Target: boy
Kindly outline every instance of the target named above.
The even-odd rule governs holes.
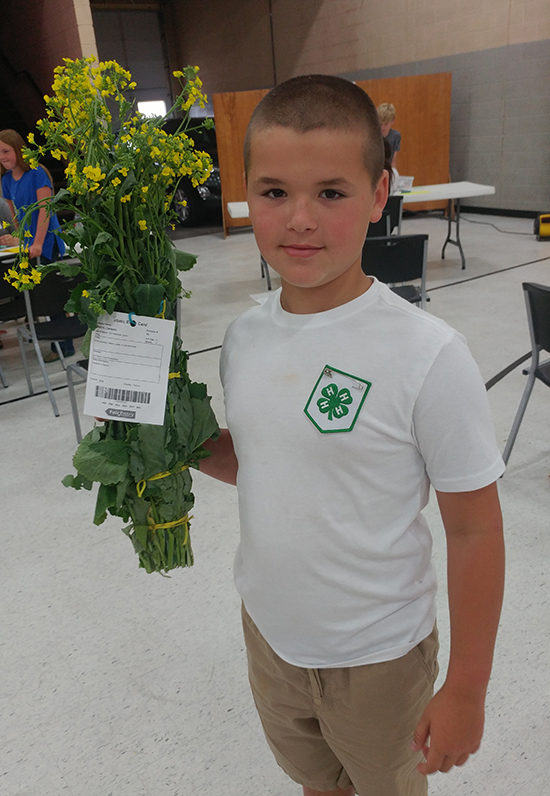
[[[381,126],[383,136],[389,144],[391,151],[391,167],[397,169],[397,154],[400,150],[401,138],[401,133],[393,128],[393,124],[395,120],[395,108],[393,104],[389,103],[383,103],[378,106],[377,111]]]
[[[413,796],[427,793],[426,774],[460,765],[478,748],[482,734],[485,697],[501,603],[503,568],[501,520],[495,482],[503,471],[481,377],[461,337],[443,322],[403,301],[361,269],[361,252],[369,221],[379,219],[388,194],[381,131],[373,102],[358,86],[339,78],[313,75],[294,78],[273,89],[254,110],[245,141],[246,188],[250,215],[260,252],[281,277],[282,287],[262,306],[251,309],[231,325],[225,338],[221,368],[229,429],[208,446],[214,455],[200,463],[202,471],[238,486],[242,536],[235,563],[235,581],[241,597],[251,686],[266,736],[280,766],[311,796]],[[421,511],[427,502],[430,480],[436,490],[448,538],[451,656],[446,682],[432,699],[437,667],[434,598],[436,583],[430,559],[431,538]]]

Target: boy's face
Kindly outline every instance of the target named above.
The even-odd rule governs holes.
[[[382,134],[384,138],[387,137],[388,134],[393,124],[393,119],[392,121],[381,123]]]
[[[247,189],[249,212],[258,246],[267,263],[281,276],[283,289],[282,300],[284,308],[292,312],[319,312],[342,304],[362,294],[371,285],[361,269],[361,253],[369,222],[379,220],[387,198],[387,174],[385,170],[375,190],[363,161],[365,137],[360,131],[319,129],[304,133],[280,126],[257,131],[252,137]]]

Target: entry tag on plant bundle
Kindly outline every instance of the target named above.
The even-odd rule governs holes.
[[[163,425],[164,420],[169,367],[176,321],[118,312],[98,317],[98,327],[92,332],[84,411],[86,415],[130,422]]]
[[[352,430],[372,383],[358,377],[353,376],[326,364],[321,373],[305,407],[304,412],[321,433],[348,432]]]

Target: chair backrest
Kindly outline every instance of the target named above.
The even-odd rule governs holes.
[[[418,234],[416,235],[394,236],[366,238],[362,252],[362,269],[365,274],[373,276],[385,283],[405,282],[425,277],[425,265],[427,257],[428,234]]]
[[[368,228],[367,237],[381,237],[391,235],[397,228],[397,234],[401,234],[401,227],[403,204],[403,197],[400,195],[397,196],[389,195],[381,217],[378,222],[371,222]]]
[[[62,314],[72,291],[80,282],[84,281],[85,277],[80,274],[74,277],[66,277],[56,273],[50,273],[37,285],[29,292],[33,314],[35,319],[39,316],[50,316]]]
[[[526,301],[531,337],[534,344],[549,352],[550,352],[550,286],[546,286],[533,283],[523,283],[522,285]]]
[[[391,227],[390,214],[384,209],[380,220],[376,222],[370,222],[367,232],[367,237],[380,237],[389,236],[391,233]]]
[[[15,260],[15,259],[8,261],[4,260],[0,265],[0,300],[5,299],[22,297],[18,290],[5,280],[4,276]]]
[[[389,195],[384,210],[385,212],[389,213],[389,218],[390,230],[388,234],[391,234],[397,228],[397,234],[401,234],[401,225],[403,209],[403,196],[399,195]]]

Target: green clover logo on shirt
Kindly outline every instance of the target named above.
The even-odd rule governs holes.
[[[331,383],[322,389],[321,393],[324,397],[317,400],[317,405],[320,411],[324,414],[328,414],[328,420],[332,421],[335,417],[340,418],[346,416],[349,411],[348,406],[354,401],[349,389],[345,388],[338,390],[337,384]]]

